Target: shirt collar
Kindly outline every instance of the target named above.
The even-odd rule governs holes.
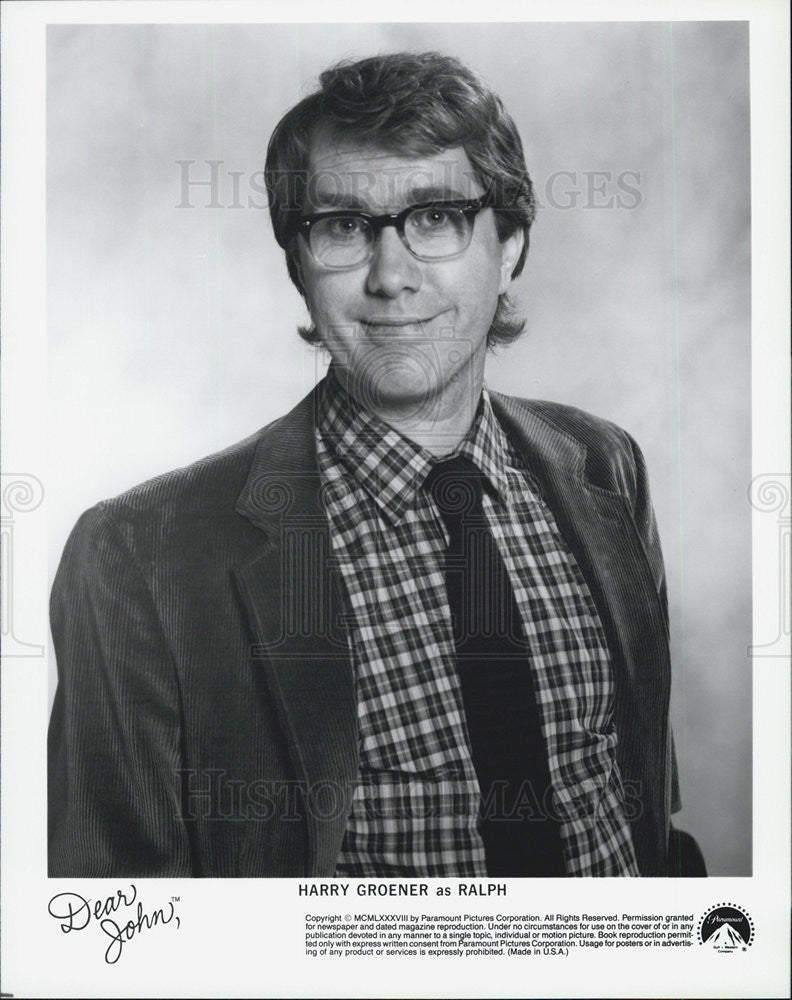
[[[433,465],[451,455],[440,459],[365,409],[343,389],[331,370],[320,386],[317,426],[324,444],[334,459],[362,486],[385,515],[394,522],[401,521],[408,511],[416,507],[419,492]],[[485,387],[472,426],[453,454],[467,456],[483,474],[488,484],[504,503],[510,503],[510,493],[506,471],[509,464],[507,439],[494,414]]]

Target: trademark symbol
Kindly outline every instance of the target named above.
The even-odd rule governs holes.
[[[171,902],[174,903],[179,903],[180,901],[180,896],[172,896],[171,898]]]

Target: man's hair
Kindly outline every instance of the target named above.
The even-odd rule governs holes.
[[[521,274],[528,248],[528,233],[535,214],[533,187],[526,168],[521,141],[515,125],[498,98],[477,75],[454,58],[434,52],[385,54],[355,62],[342,62],[320,74],[320,88],[295,105],[278,123],[269,142],[265,173],[273,229],[278,243],[285,250],[289,275],[300,292],[304,295],[298,266],[295,227],[305,200],[311,142],[317,133],[354,140],[390,153],[417,157],[437,154],[449,148],[463,147],[495,213],[496,229],[501,242],[521,228],[525,237],[523,250],[513,269],[512,278]],[[488,346],[512,342],[522,331],[526,322],[513,314],[507,295],[501,295],[487,339]],[[313,344],[320,339],[315,327],[300,328],[300,335]]]

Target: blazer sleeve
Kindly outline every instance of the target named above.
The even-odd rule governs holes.
[[[48,746],[49,830],[49,877],[158,877],[191,875],[189,840],[179,812],[179,786],[181,714],[176,672],[148,584],[105,503],[84,514],[69,538],[52,590],[51,622],[58,667],[58,685],[50,723]]]
[[[657,584],[659,598],[665,621],[667,637],[669,635],[669,623],[667,589],[664,563],[654,511],[651,502],[645,461],[641,451],[634,439],[627,435],[631,446],[634,475],[634,493],[633,518]],[[669,736],[667,752],[667,767],[670,773],[670,808],[671,814],[680,811],[682,807],[679,785],[678,770],[672,732],[669,725]]]
[[[650,495],[647,471],[643,454],[634,439],[627,435],[632,452],[631,456],[634,473],[634,487],[633,518],[657,587],[667,631],[668,623],[667,588],[664,564],[659,535]]]

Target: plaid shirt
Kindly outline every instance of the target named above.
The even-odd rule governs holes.
[[[423,485],[436,457],[357,405],[330,373],[321,386],[317,430],[318,461],[325,492],[333,548],[347,592],[349,642],[356,674],[360,749],[360,772],[336,873],[351,876],[487,876],[484,848],[478,829],[480,794],[465,723],[444,574],[446,539],[441,518]],[[614,679],[603,631],[589,590],[549,511],[538,496],[493,413],[485,390],[473,426],[456,451],[467,456],[490,481],[495,499],[485,490],[483,510],[508,572],[522,620],[547,752],[555,814],[559,817],[566,869],[569,875],[638,875],[615,754],[617,738],[612,719]]]

